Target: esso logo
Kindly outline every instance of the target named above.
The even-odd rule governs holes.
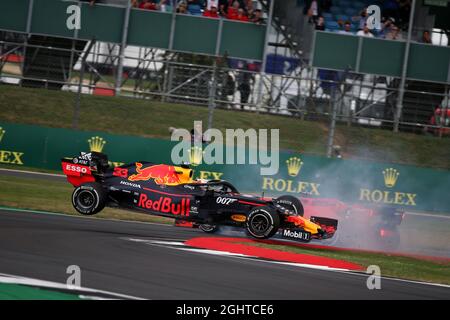
[[[87,168],[85,167],[73,165],[67,164],[66,166],[66,170],[69,171],[81,173],[87,173]]]
[[[229,205],[230,204],[236,201],[237,201],[237,199],[222,197],[217,197],[216,199],[216,203],[219,204]]]

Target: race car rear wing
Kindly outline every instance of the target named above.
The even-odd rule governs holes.
[[[105,172],[109,168],[108,159],[106,155],[101,153],[93,152],[87,153],[82,151],[79,156],[72,158],[63,158],[61,163],[63,172],[67,177],[68,182],[77,187],[83,183],[96,181],[96,176]]]

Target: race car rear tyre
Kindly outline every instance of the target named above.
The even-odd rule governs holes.
[[[272,208],[267,206],[263,206],[252,209],[248,215],[246,225],[246,229],[249,234],[253,237],[259,239],[264,239],[269,238],[276,234],[278,230],[280,223],[280,219],[278,213]]]
[[[86,183],[78,187],[73,191],[72,196],[72,203],[74,208],[80,213],[84,215],[93,215],[101,211],[106,205],[107,195],[105,191],[101,185],[96,182],[91,183]]]
[[[302,204],[300,200],[297,198],[293,196],[289,195],[285,195],[279,197],[275,199],[275,202],[285,208],[295,213],[300,216],[304,216],[304,209]]]
[[[205,224],[201,224],[199,227],[203,232],[208,233],[215,233],[219,231],[219,227],[217,225]]]

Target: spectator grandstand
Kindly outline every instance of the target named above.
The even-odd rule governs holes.
[[[130,0],[132,7],[145,10],[168,12],[173,12],[173,8],[176,8],[176,13],[213,18],[221,18],[245,22],[251,22],[260,24],[265,22],[262,16],[263,12],[258,5],[258,1],[250,0],[176,0]],[[101,0],[81,0],[85,2],[88,2],[93,5],[105,2]],[[127,0],[115,0],[119,4],[126,4]]]
[[[392,29],[407,29],[411,0],[393,0],[383,1],[363,0],[359,1],[339,0],[333,0],[327,1],[323,0],[321,1],[309,1],[304,10],[305,14],[312,16],[315,11],[318,17],[323,17],[326,31],[335,32],[342,32],[356,34],[360,31],[364,31],[366,37],[370,32],[374,37],[385,38],[389,34],[388,38],[397,40],[397,36],[392,36]],[[381,9],[381,29],[371,28],[365,29],[368,15],[367,10],[370,5],[378,5]],[[317,24],[318,18],[312,20]],[[363,36],[363,33],[358,34]]]

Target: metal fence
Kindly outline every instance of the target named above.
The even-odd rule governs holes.
[[[316,69],[302,64],[290,76],[261,73],[257,66],[242,60],[233,60],[226,57],[211,57],[179,53],[140,47],[126,47],[122,60],[120,45],[101,42],[81,43],[71,40],[66,48],[57,47],[51,43],[39,44],[20,34],[3,33],[0,42],[0,81],[27,87],[41,87],[97,95],[116,95],[167,102],[209,106],[212,115],[214,108],[221,108],[282,115],[307,120],[331,120],[331,127],[338,123],[388,128],[392,128],[398,94],[399,78],[394,78]],[[443,136],[450,134],[450,106],[448,85],[407,81],[400,129]]]

